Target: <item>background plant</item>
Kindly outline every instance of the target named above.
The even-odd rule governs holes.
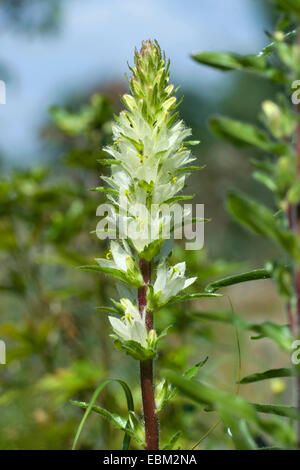
[[[276,101],[266,100],[262,103],[261,122],[266,129],[259,128],[251,124],[224,117],[216,116],[210,122],[211,129],[218,135],[239,146],[250,146],[258,151],[250,162],[254,170],[253,177],[272,191],[274,197],[271,209],[255,200],[234,191],[230,191],[227,202],[229,210],[236,220],[257,234],[262,235],[281,248],[280,256],[274,261],[266,262],[265,268],[224,279],[206,286],[207,292],[215,292],[224,287],[252,280],[272,277],[276,284],[286,313],[287,323],[277,324],[270,321],[256,325],[251,324],[232,313],[220,312],[211,315],[204,314],[205,319],[233,324],[238,329],[249,329],[257,333],[252,339],[270,338],[287,353],[289,361],[293,350],[293,340],[299,338],[300,317],[299,265],[300,249],[298,224],[299,188],[299,116],[291,98],[296,81],[299,76],[299,57],[300,49],[297,29],[300,11],[300,2],[275,2],[282,13],[274,34],[268,34],[272,42],[256,55],[241,56],[233,53],[206,52],[194,54],[193,58],[200,63],[224,70],[239,70],[258,74],[279,85],[279,92]],[[256,372],[241,379],[241,385],[282,377],[290,377],[295,383],[295,407],[254,404],[248,410],[252,417],[245,417],[245,421],[234,422],[223,407],[229,400],[233,403],[242,403],[246,410],[248,404],[235,397],[229,397],[217,391],[212,399],[213,391],[199,384],[198,390],[191,391],[186,382],[172,374],[167,376],[189,396],[218,410],[225,422],[230,422],[229,426],[236,444],[237,448],[256,448],[257,444],[246,427],[246,421],[253,422],[265,432],[271,423],[261,422],[261,418],[253,413],[256,411],[289,417],[299,422],[299,396],[300,390],[299,371],[296,365],[291,363],[289,367]],[[281,427],[280,433],[272,432],[272,446],[282,445],[292,447],[299,447],[299,423],[296,431],[286,419],[280,422],[276,418],[275,425]],[[238,411],[237,415],[242,419],[242,414]],[[200,312],[197,317],[204,317]]]

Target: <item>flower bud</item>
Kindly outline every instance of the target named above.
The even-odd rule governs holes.
[[[149,331],[147,340],[149,348],[151,349],[155,349],[156,347],[157,340],[157,336],[156,331],[152,329],[152,330]]]

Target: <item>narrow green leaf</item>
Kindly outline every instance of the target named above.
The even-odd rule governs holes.
[[[224,296],[222,294],[218,294],[206,292],[202,292],[200,293],[189,294],[183,295],[178,295],[170,298],[166,303],[166,305],[170,305],[178,302],[189,301],[198,299],[203,298],[219,298]]]
[[[280,154],[289,149],[285,143],[280,144],[276,143],[270,139],[267,133],[253,125],[225,117],[217,116],[210,121],[210,126],[213,132],[218,136],[230,141],[236,145],[243,146],[251,146],[273,153]]]
[[[264,338],[272,339],[282,349],[290,352],[293,339],[288,325],[282,325],[267,321],[257,324],[248,322],[230,311],[222,311],[218,312],[214,311],[212,312],[198,312],[193,313],[193,318],[201,320],[215,321],[223,323],[231,324],[243,330],[247,330],[255,332],[259,336],[252,337],[250,338],[256,340]]]
[[[201,53],[192,54],[192,58],[198,62],[205,65],[216,68],[223,71],[230,71],[234,70],[255,73],[280,83],[285,82],[284,74],[279,70],[269,65],[265,58],[265,54],[251,55],[253,54],[245,55],[229,52],[203,52]]]
[[[300,250],[299,241],[295,235],[287,231],[281,226],[279,221],[275,218],[273,213],[266,207],[251,199],[236,194],[231,192],[228,198],[228,208],[232,215],[240,222],[255,232],[268,238],[272,239],[284,248],[294,259],[299,260],[300,258]]]
[[[286,351],[290,351],[293,339],[291,334],[289,325],[278,324],[268,321],[266,321],[259,324],[251,324],[249,329],[259,334],[255,337],[251,337],[251,339],[256,340],[258,339],[269,338],[275,341],[282,349]]]
[[[128,281],[127,280],[126,274],[124,272],[117,269],[102,267],[98,265],[87,265],[85,266],[80,266],[79,268],[80,270],[89,271],[99,272],[112,275],[113,277],[118,279],[124,282]]]
[[[265,56],[265,57],[271,54],[275,51],[276,51],[276,42],[274,41],[262,49],[262,51],[257,55],[260,56]],[[289,32],[284,35],[284,41],[287,41],[295,38],[297,34],[297,30],[295,29]]]
[[[93,405],[91,409],[91,411],[93,411],[99,414],[110,421],[119,429],[124,431],[126,428],[127,423],[127,419],[124,418],[116,414],[112,413],[105,409],[97,405]],[[83,409],[87,409],[89,407],[89,403],[84,402],[75,400],[71,400],[72,404]]]
[[[134,439],[139,445],[144,446],[144,439],[141,439],[130,425],[130,421],[132,421],[132,417],[135,416],[134,412],[129,411],[129,417],[130,418],[126,419],[99,406],[93,404],[92,411],[93,411],[99,414],[105,418],[109,421],[118,429],[126,433],[123,443],[122,450],[128,450],[130,441],[130,437]],[[70,400],[72,404],[86,410],[90,404],[88,403],[74,400]]]
[[[198,166],[194,166],[179,168],[177,171],[177,173],[181,173],[193,171],[200,171],[206,168],[206,165],[202,165],[204,166],[196,167]]]
[[[222,420],[227,427],[230,431],[230,434],[236,450],[256,450],[257,446],[251,433],[248,425],[245,419],[240,419],[232,416],[230,409],[225,409],[221,414]]]
[[[194,318],[201,320],[217,321],[216,322],[231,324],[241,329],[246,329],[250,327],[250,323],[243,319],[239,317],[231,311],[214,311],[210,312],[197,312],[193,313],[193,318]]]
[[[289,449],[297,447],[297,438],[295,430],[294,423],[289,419],[282,419],[282,416],[271,413],[267,413],[269,417],[265,420],[260,415],[259,426],[262,432],[267,434],[271,441],[278,443],[284,447]],[[264,411],[261,412],[264,413]]]
[[[255,410],[251,404],[241,397],[237,395],[232,395],[228,393],[205,385],[197,381],[197,382],[186,378],[173,371],[166,371],[164,375],[168,381],[172,383],[182,394],[202,405],[207,405],[214,410],[219,411],[227,409],[231,409],[231,415],[241,419],[243,418],[251,421],[256,422],[257,418]]]
[[[101,383],[96,389],[80,423],[75,436],[72,448],[72,450],[75,450],[77,443],[84,425],[98,397],[102,391],[105,387],[113,382],[116,382],[120,384],[125,394],[126,399],[127,403],[128,412],[134,411],[134,404],[132,395],[130,389],[127,384],[123,381],[118,379],[110,379]],[[125,433],[123,444],[123,449],[126,450],[129,448],[130,440],[130,436]]]
[[[194,195],[178,195],[180,196],[175,196],[165,201],[165,204],[170,204],[178,202],[185,200],[189,200],[194,198],[196,196]]]
[[[104,311],[105,312],[112,313],[120,315],[121,313],[122,312],[117,309],[113,307],[101,306],[100,307],[96,307],[96,310]]]
[[[163,379],[157,386],[155,389],[155,400],[157,409],[157,413],[160,413],[167,404],[176,396],[177,392],[176,388],[171,385],[166,379]],[[189,379],[194,378],[197,374],[200,368],[204,366],[208,359],[207,356],[205,359],[186,371],[183,376]]]
[[[281,368],[277,369],[271,369],[264,372],[251,374],[243,378],[240,382],[240,384],[246,384],[265,380],[270,379],[282,377],[289,377],[293,375],[294,375],[292,369],[286,368]]]
[[[274,414],[280,416],[286,417],[300,421],[300,415],[298,412],[296,407],[288,406],[284,405],[262,404],[252,403],[253,407],[259,412],[265,413],[268,414]]]
[[[202,142],[198,140],[191,140],[189,141],[184,141],[184,145],[187,146],[185,145],[196,146],[198,145]]]
[[[192,58],[198,62],[207,65],[226,71],[233,70],[246,70],[256,72],[263,72],[267,69],[267,64],[265,60],[254,55],[240,55],[235,53],[227,52],[204,52],[200,53],[192,54]]]
[[[139,252],[139,257],[144,259],[148,261],[152,260],[155,256],[157,256],[161,249],[161,248],[165,241],[163,238],[159,238],[161,239],[154,240],[148,245],[146,246],[142,252]]]
[[[163,450],[173,450],[177,444],[182,434],[182,431],[177,431],[171,438],[168,443],[163,446],[162,449]]]
[[[109,336],[114,339],[114,343],[116,347],[120,350],[124,350],[127,354],[131,356],[135,359],[141,361],[145,361],[151,359],[155,356],[156,352],[155,349],[150,348],[145,348],[139,343],[133,340],[123,341],[120,340],[116,335],[112,334]]]
[[[143,284],[143,282],[136,279],[133,279],[133,277],[128,276],[127,273],[118,269],[97,265],[88,265],[84,266],[80,266],[79,269],[81,270],[99,272],[111,275],[113,277],[121,281],[130,285],[130,286],[138,288],[145,284]]]
[[[255,171],[253,174],[253,178],[257,180],[259,182],[265,185],[270,191],[275,192],[278,190],[278,187],[274,178],[271,176],[263,172],[259,171]]]
[[[194,378],[197,374],[200,368],[201,368],[205,365],[208,360],[208,355],[204,360],[198,363],[191,368],[186,371],[183,375],[185,377],[189,379],[190,379]]]
[[[211,283],[206,286],[205,291],[210,292],[214,292],[221,288],[249,281],[265,279],[271,278],[271,273],[266,269],[257,269],[255,270],[227,277],[217,281]]]
[[[118,195],[119,194],[118,191],[111,188],[105,187],[98,187],[90,189],[90,191],[94,191],[99,192],[106,193],[114,195]]]
[[[121,161],[120,160],[112,159],[98,159],[97,162],[102,165],[107,166],[116,165],[120,165],[121,163]]]

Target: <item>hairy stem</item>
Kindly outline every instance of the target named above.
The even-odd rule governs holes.
[[[153,373],[153,359],[140,362],[141,389],[142,395],[145,426],[146,450],[155,450],[159,449],[159,425],[155,407]],[[151,274],[151,264],[143,259],[140,259],[140,267],[144,280],[147,285],[150,282]],[[139,310],[141,315],[146,305],[146,286],[145,286],[138,289],[138,294]],[[153,317],[151,313],[147,311],[146,316],[146,325],[148,330],[153,329]]]

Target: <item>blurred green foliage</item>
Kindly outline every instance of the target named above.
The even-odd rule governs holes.
[[[93,258],[106,255],[106,243],[98,240],[93,232],[96,225],[96,209],[103,197],[88,190],[98,183],[99,174],[106,170],[96,162],[107,157],[101,149],[111,141],[111,117],[117,111],[114,96],[96,93],[79,103],[75,98],[69,107],[53,107],[51,111],[52,123],[44,127],[43,133],[55,150],[55,156],[48,166],[12,170],[0,178],[0,281],[1,301],[0,337],[7,343],[7,365],[0,367],[0,449],[70,449],[83,411],[70,403],[72,399],[88,402],[100,381],[112,378],[124,379],[130,386],[138,414],[141,408],[140,388],[137,379],[138,371],[133,360],[115,353],[106,316],[95,307],[109,304],[110,297],[114,297],[114,289],[108,277],[82,272],[75,267],[93,263]],[[250,389],[251,401],[267,394],[274,398],[271,410],[255,403],[254,410],[246,400],[235,395],[239,344],[247,359],[244,383],[252,384],[257,376],[250,378],[257,365],[268,365],[273,354],[281,365],[286,366],[287,359],[270,346],[270,338],[285,351],[289,348],[290,337],[287,327],[268,321],[273,315],[274,305],[268,302],[272,294],[266,289],[257,293],[249,288],[250,304],[236,314],[228,297],[211,304],[204,301],[178,304],[161,310],[155,322],[159,331],[172,324],[168,337],[161,342],[157,364],[159,391],[165,386],[165,370],[169,371],[168,380],[184,391],[188,398],[170,391],[173,399],[163,410],[161,424],[162,446],[190,449],[218,422],[217,410],[223,420],[201,444],[201,448],[252,448],[256,445],[271,445],[272,437],[285,447],[295,443],[295,434],[289,421],[293,409],[283,407],[282,400],[286,385],[281,379],[290,376],[290,369],[282,366],[281,373],[262,372],[261,378],[282,381]],[[262,253],[275,254],[268,241],[253,243],[252,238],[230,222],[224,210],[224,196],[234,177],[234,184],[243,190],[250,188],[264,200],[269,201],[268,193],[249,181],[248,149],[240,148],[235,153],[230,145],[220,144],[209,136],[203,125],[207,116],[217,107],[235,119],[250,118],[257,127],[256,109],[263,96],[274,96],[274,87],[260,78],[247,78],[238,75],[227,95],[214,105],[193,91],[187,91],[183,105],[184,118],[194,130],[194,138],[203,140],[201,162],[209,165],[201,176],[193,175],[191,189],[206,206],[206,216],[214,218],[205,231],[209,252],[186,252],[180,243],[174,249],[172,263],[186,259],[190,276],[197,275],[203,288],[212,281],[256,264]],[[93,412],[80,437],[78,447],[82,449],[117,449],[122,447],[123,432],[115,430],[110,421]],[[219,135],[230,134],[231,140],[254,144],[266,151],[283,149],[256,128],[219,119],[212,124]],[[280,80],[283,76],[267,66],[265,60],[227,56],[222,58],[222,68],[245,69]],[[122,389],[114,383],[103,390],[96,404],[117,415],[127,418],[127,408]],[[46,30],[56,24],[59,5],[55,2],[47,2],[49,10],[38,24],[30,21],[24,25],[30,29]],[[2,2],[6,8],[6,17],[17,25],[21,9],[26,7],[27,2]],[[275,221],[267,230],[278,243],[284,241],[293,252],[293,245]],[[276,264],[274,271],[287,300],[290,296],[289,283],[283,282],[289,274]],[[280,172],[274,171],[274,182],[279,195],[287,188]],[[260,340],[260,357],[254,355],[249,347],[249,334]],[[263,219],[258,227],[259,219],[252,217],[259,232],[264,232]],[[199,385],[191,387],[190,381],[195,371]],[[240,328],[238,343],[232,325]],[[257,416],[262,411],[272,415],[268,418]],[[239,200],[239,211],[244,214],[243,201]],[[263,300],[254,313],[259,295]],[[211,55],[204,60],[211,62],[216,58]],[[248,100],[250,85],[253,95]],[[182,377],[187,370],[194,372]],[[244,290],[239,297],[247,297]]]
[[[45,128],[44,136],[58,143],[65,157],[53,167],[36,167],[26,170],[14,170],[0,180],[1,211],[0,215],[1,235],[0,239],[1,259],[0,282],[2,311],[0,327],[0,337],[7,342],[7,365],[1,370],[0,401],[3,431],[0,441],[0,448],[70,448],[82,412],[70,404],[70,399],[88,400],[96,386],[102,379],[118,376],[130,382],[138,410],[140,403],[140,392],[136,377],[135,366],[129,358],[120,363],[108,334],[107,316],[96,310],[96,306],[108,304],[114,290],[108,278],[83,273],[75,267],[93,262],[93,258],[105,255],[107,244],[98,240],[93,232],[96,224],[96,209],[101,199],[89,190],[97,180],[100,167],[96,161],[105,156],[101,148],[109,142],[111,135],[111,122],[114,106],[109,98],[102,94],[95,94],[87,102],[76,109],[51,108],[53,123]],[[190,354],[196,354],[197,359],[205,359],[196,353],[202,340],[195,337],[194,344],[184,340],[194,328],[184,305],[164,310],[157,320],[159,329],[163,329],[167,324],[172,323],[172,334],[169,341],[177,343],[175,350],[167,341],[162,347],[159,361],[163,367],[186,370],[190,362]],[[198,274],[201,284],[233,270],[238,265],[221,261],[209,261],[204,252],[185,252],[183,247],[177,246],[174,252],[174,263],[186,256],[192,272]],[[102,418],[93,416],[81,436],[80,448],[120,448],[122,439],[122,433],[117,437],[110,424]],[[166,428],[164,435],[171,436],[174,427],[183,430],[189,429],[188,424],[194,422],[192,408],[186,408],[180,401],[165,412],[164,421]],[[112,411],[127,415],[121,392],[113,386],[101,393],[101,404]],[[184,438],[188,447],[199,434],[198,423],[194,424]],[[211,341],[209,329],[203,329],[202,336]]]
[[[299,268],[300,253],[299,234],[299,138],[299,117],[295,103],[291,98],[291,91],[295,88],[294,84],[299,76],[299,65],[300,47],[297,32],[294,28],[295,16],[299,22],[300,3],[276,1],[276,4],[284,14],[270,38],[272,42],[256,55],[241,56],[235,53],[223,52],[202,52],[193,55],[193,59],[202,64],[226,71],[236,70],[264,76],[270,81],[285,85],[284,92],[277,97],[277,101],[265,100],[262,104],[262,112],[260,118],[264,128],[238,120],[221,116],[214,117],[210,122],[211,129],[218,136],[239,147],[246,146],[258,150],[257,159],[252,159],[251,163],[254,168],[253,177],[273,194],[272,208],[260,201],[230,190],[227,199],[227,206],[234,219],[253,232],[276,244],[280,250],[274,263],[268,262],[265,269],[257,270],[225,278],[210,284],[205,288],[209,292],[215,292],[220,288],[257,279],[273,278],[285,304],[287,324],[280,324],[268,321],[258,324],[251,324],[232,312],[198,313],[196,317],[213,321],[231,324],[238,330],[250,329],[256,333],[251,339],[258,340],[269,338],[287,353],[289,362],[294,345],[293,341],[299,338],[299,317],[300,313]],[[186,396],[199,404],[217,412],[224,424],[228,426],[228,431],[237,449],[256,449],[255,436],[261,431],[274,448],[299,448],[300,424],[299,401],[295,406],[254,403],[245,400],[239,396],[240,385],[281,377],[296,377],[294,383],[296,395],[299,394],[300,381],[297,363],[291,363],[290,368],[270,369],[266,371],[254,373],[238,382],[237,395],[229,394],[218,388],[210,388],[201,382],[194,382],[192,388],[190,381],[176,373],[166,372],[165,377]],[[257,412],[274,415],[268,422],[263,421]],[[278,416],[290,419],[279,420]]]

